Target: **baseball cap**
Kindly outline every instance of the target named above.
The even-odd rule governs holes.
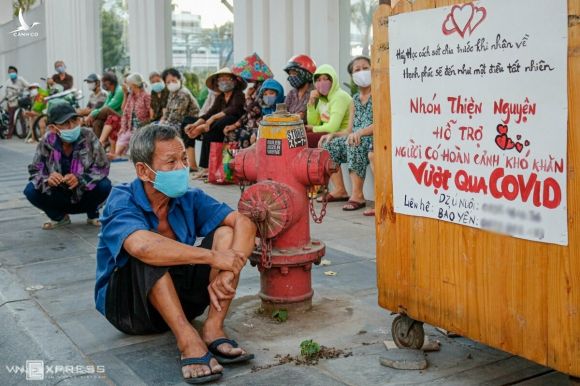
[[[73,107],[68,102],[64,101],[57,101],[59,100],[49,103],[47,115],[48,115],[48,124],[62,124],[66,122],[72,118],[78,117],[78,115]]]
[[[86,79],[83,80],[86,82],[95,82],[100,80],[100,77],[98,75],[93,73],[94,74],[90,74]]]

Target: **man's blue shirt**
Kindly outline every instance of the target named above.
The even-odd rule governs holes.
[[[102,224],[96,256],[97,263],[96,272],[95,301],[97,310],[105,316],[105,301],[109,280],[114,270],[123,267],[131,256],[123,249],[123,244],[127,237],[136,231],[143,230],[156,232],[158,225],[158,220],[145,193],[141,179],[136,179],[130,184],[124,184],[113,188],[110,194],[100,220]],[[198,188],[190,188],[182,197],[171,199],[168,220],[178,242],[193,246],[197,237],[204,237],[216,229],[232,211],[231,207],[217,201]]]

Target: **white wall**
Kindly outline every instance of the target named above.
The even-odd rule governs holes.
[[[348,75],[346,71],[350,53],[350,0],[234,0],[234,63],[255,52],[270,66],[276,77],[289,90],[283,69],[289,58],[294,55],[304,53],[312,56],[318,65],[329,63],[338,71],[341,83],[347,80]]]
[[[46,35],[45,10],[44,6],[35,7],[25,14],[25,20],[30,26],[35,22],[42,23],[34,27],[30,32],[38,33],[38,36],[20,36],[16,37],[9,33],[20,26],[18,18],[12,18],[12,1],[0,0],[0,10],[1,14],[0,19],[6,22],[0,25],[0,81],[3,85],[7,79],[7,66],[12,65],[17,67],[19,71],[19,75],[24,77],[28,82],[40,82],[40,77],[45,77],[46,75],[44,64],[46,60]],[[4,95],[4,90],[0,90],[0,95]]]
[[[44,0],[46,11],[46,32],[47,36],[46,49],[47,55],[45,63],[45,71],[51,75],[55,73],[54,64],[55,60],[63,60],[67,68],[67,72],[74,77],[74,87],[83,91],[84,95],[88,95],[88,89],[83,81],[90,73],[100,73],[102,69],[100,18],[101,1],[97,0]],[[81,104],[87,103],[85,99]]]
[[[129,26],[129,43],[130,67],[132,72],[138,72],[147,79],[151,71],[161,71],[171,65],[171,0],[128,0]]]

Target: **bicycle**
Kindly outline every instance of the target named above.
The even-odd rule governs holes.
[[[7,105],[11,102],[15,101],[19,97],[16,95],[10,98],[6,96],[0,101],[0,139],[7,139],[10,135],[10,120]],[[13,121],[16,117],[16,113],[14,115]],[[9,88],[13,88],[14,87],[6,86]],[[0,86],[0,90],[3,86]]]
[[[18,106],[14,114],[14,133],[18,138],[23,139],[27,137],[29,130],[26,118],[26,112],[31,110],[32,104],[32,100],[29,91],[23,91],[19,93],[17,98]]]
[[[47,103],[47,108],[43,110],[43,113],[36,118],[34,122],[32,127],[33,133],[38,140],[42,137],[44,128],[46,128],[47,122],[47,113],[48,107],[50,103],[60,99],[65,101],[71,104],[75,109],[79,108],[79,101],[83,99],[82,92],[73,88],[68,90],[56,93],[44,98]]]

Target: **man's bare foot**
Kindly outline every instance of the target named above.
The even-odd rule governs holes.
[[[209,325],[207,321],[203,328],[202,333],[202,337],[206,345],[210,344],[217,339],[227,337],[222,327],[216,327]],[[241,348],[237,348],[228,343],[223,343],[216,347],[219,352],[228,356],[238,356],[245,355],[246,351]]]
[[[223,367],[219,364],[215,358],[212,358],[210,362],[211,369],[205,365],[188,365],[182,367],[182,373],[184,378],[191,378],[207,376],[213,374],[220,373],[223,371]],[[199,336],[195,336],[186,343],[182,345],[178,343],[178,347],[181,353],[181,359],[188,358],[201,358],[209,351]]]

